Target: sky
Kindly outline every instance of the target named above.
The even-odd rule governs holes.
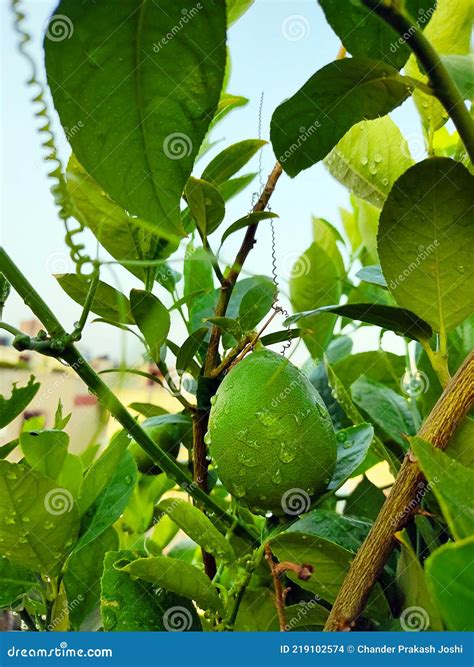
[[[81,309],[65,295],[51,274],[74,271],[64,243],[64,230],[51,197],[47,169],[31,101],[32,93],[25,83],[29,75],[29,67],[17,50],[8,0],[0,0],[2,39],[2,190],[0,242],[69,330]],[[213,139],[225,139],[203,161],[196,173],[221,149],[239,140],[258,137],[260,99],[263,92],[261,137],[268,140],[271,113],[283,100],[296,92],[315,71],[334,59],[340,45],[315,0],[256,0],[253,6],[229,31],[229,45],[233,69],[227,91],[250,98],[250,103],[232,114],[215,129]],[[311,216],[324,217],[340,229],[339,208],[348,206],[349,194],[326,170],[321,163],[301,173],[294,180],[283,174],[271,203],[272,209],[280,215],[275,227],[278,276],[282,287],[282,302],[286,303],[284,294],[292,264],[311,243]],[[81,346],[90,355],[108,354],[117,359],[120,354],[132,362],[140,356],[136,338],[100,324],[92,324],[87,327]],[[30,52],[36,62],[41,80],[45,79],[42,48],[42,34],[49,15],[54,13],[57,3],[49,0],[34,0],[21,3],[27,17],[26,27],[33,36]],[[245,272],[271,274],[271,239],[269,226],[262,225],[258,232],[258,241],[246,264]],[[391,114],[414,150],[419,150],[421,139],[420,123],[413,105],[410,100]],[[252,187],[234,199],[227,208],[226,221],[230,223],[248,213],[252,196]],[[126,292],[133,287],[140,287],[127,271],[114,269],[113,273],[105,270],[102,279],[118,286]],[[15,296],[8,303],[6,314],[10,323],[16,325],[31,316],[25,305]],[[356,350],[376,348],[376,331],[366,329],[356,340]],[[70,149],[55,113],[53,114],[57,139],[63,161],[68,160]],[[264,181],[275,161],[270,143],[262,152],[262,174]],[[236,235],[226,246],[230,261],[238,248],[240,236]],[[176,320],[171,328],[178,343],[185,338],[184,329]],[[96,250],[93,237],[84,234],[87,250],[92,253]],[[388,348],[402,352],[401,345],[389,337]],[[256,156],[244,171],[258,170],[258,160]],[[304,360],[305,353],[301,348],[295,358]]]

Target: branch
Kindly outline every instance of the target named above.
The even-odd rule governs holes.
[[[403,529],[418,505],[420,486],[424,484],[425,480],[413,456],[408,452],[390,492],[369,534],[359,550],[344,581],[325,626],[325,631],[337,631],[350,630],[362,613],[373,586],[380,575],[396,542],[394,534]],[[465,416],[474,403],[474,351],[467,358],[449,383],[421,428],[418,435],[442,450],[446,447],[459,423]]]
[[[234,525],[235,518],[224,510],[218,503],[199,488],[173,459],[151,439],[121,402],[87,362],[74,345],[69,343],[55,355],[63,359],[97,397],[100,403],[107,409],[142,448],[167,474],[173,480],[183,488],[196,500],[200,502],[225,523],[230,526]],[[66,340],[70,338],[54,314],[7,254],[4,249],[0,247],[0,269],[12,286],[48,331],[51,339]],[[251,545],[258,541],[257,535],[244,523],[240,519],[235,531]]]
[[[471,161],[474,162],[474,125],[459,90],[453,81],[435,49],[425,37],[419,26],[415,25],[396,8],[394,2],[389,3],[378,0],[362,0],[366,7],[374,12],[395,30],[410,48],[425,71],[432,89],[434,93],[451,118],[464,144]]]
[[[286,631],[287,627],[285,615],[285,592],[282,585],[280,577],[281,573],[277,571],[277,566],[274,561],[272,552],[268,542],[265,546],[265,557],[269,565],[274,584],[275,596],[275,605],[278,617],[280,631]]]

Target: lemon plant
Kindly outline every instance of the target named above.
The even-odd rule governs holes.
[[[31,58],[20,0],[11,1],[20,52],[29,60],[45,156],[52,164],[53,193],[76,272],[54,276],[64,293],[81,307],[80,319],[66,328],[4,248],[0,248],[0,324],[17,351],[49,356],[79,376],[117,428],[108,444],[98,436],[80,454],[72,453],[61,403],[51,426],[25,424],[17,438],[0,446],[0,607],[21,617],[23,629],[116,631],[354,629],[472,630],[469,589],[474,541],[472,494],[473,310],[472,273],[472,169],[474,130],[467,104],[473,88],[469,49],[470,2],[458,0],[447,24],[448,0],[353,0],[343,8],[331,0],[318,3],[342,45],[338,58],[316,72],[273,111],[269,148],[259,135],[221,148],[215,138],[221,121],[249,102],[228,89],[227,29],[254,4],[237,0],[83,2],[61,0],[45,29],[44,48],[48,90],[71,149],[66,162],[56,147],[48,98]],[[282,304],[286,290],[275,269],[243,278],[243,268],[262,227],[284,225],[268,204],[285,195],[284,171],[291,178],[320,161],[351,195],[339,221],[312,218],[313,240],[296,261],[287,282],[292,314]],[[96,372],[81,352],[81,336],[96,320],[136,336],[142,346],[144,364]],[[108,373],[138,375],[168,391],[180,406],[174,414],[153,403],[123,404],[107,383]],[[390,113],[413,96],[427,153],[416,161]],[[25,412],[41,389],[35,378],[0,398],[0,429]],[[9,293],[15,291],[43,327],[33,337],[8,322]],[[248,163],[263,150],[273,149],[277,162],[260,187]],[[381,339],[378,350],[352,353],[353,339],[375,326]],[[112,265],[135,283],[130,295],[104,280],[103,265]],[[384,349],[386,331],[404,341],[406,356]],[[233,261],[222,260],[230,235],[242,239]],[[227,202],[238,196],[243,214],[233,221]],[[308,360],[298,368],[290,358],[297,345]],[[277,260],[278,244],[268,249],[269,265]],[[87,234],[100,250],[87,255]],[[384,469],[385,488],[373,476]]]

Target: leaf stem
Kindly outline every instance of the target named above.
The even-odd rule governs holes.
[[[439,351],[435,351],[431,348],[428,340],[424,339],[420,339],[420,343],[427,356],[429,361],[439,380],[442,387],[446,387],[450,379],[450,376],[447,364],[447,356]]]
[[[408,45],[425,71],[435,95],[451,118],[463,142],[470,159],[474,163],[474,125],[463,99],[457,87],[451,78],[438,53],[424,35],[419,26],[415,24],[398,10],[394,2],[380,2],[380,0],[362,0],[366,7],[375,13],[392,27]]]

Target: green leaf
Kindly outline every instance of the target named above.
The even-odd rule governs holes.
[[[217,558],[229,562],[236,558],[232,547],[226,539],[217,529],[206,515],[200,510],[186,501],[175,498],[168,498],[160,502],[158,506],[158,510],[164,512],[193,540],[202,547],[207,552],[213,555]]]
[[[232,234],[242,229],[247,227],[258,223],[263,220],[268,219],[278,218],[279,216],[275,213],[268,211],[263,211],[259,212],[253,212],[244,217],[239,219],[228,227],[222,236],[221,241],[221,246],[227,238]]]
[[[438,611],[429,592],[424,571],[412,547],[407,533],[404,531],[400,533],[397,533],[396,537],[401,546],[399,558],[397,564],[397,584],[402,596],[403,609],[408,609],[414,607],[422,608],[427,613],[429,620],[429,631],[443,631],[443,626]]]
[[[374,265],[372,266],[366,266],[361,269],[356,273],[356,277],[365,282],[371,284],[377,285],[384,288],[387,288],[387,284],[384,276],[379,265]]]
[[[241,326],[244,331],[252,330],[267,314],[271,309],[277,297],[277,288],[273,283],[263,282],[249,290],[244,294],[239,307],[239,321]]]
[[[388,387],[396,391],[400,390],[400,383],[405,371],[406,363],[405,358],[382,350],[375,350],[373,351],[363,352],[351,355],[334,363],[333,366],[335,372],[345,387],[349,388],[362,374],[371,379],[382,383]]]
[[[34,431],[22,433],[20,437],[20,444],[27,463],[34,469],[53,480],[59,476],[66,458],[69,442],[69,436],[64,431],[58,430],[47,430],[43,431]]]
[[[328,490],[334,490],[340,487],[359,467],[366,457],[374,436],[374,431],[372,426],[367,423],[362,423],[357,425],[338,431],[336,435],[337,443],[337,458],[335,471],[331,480],[328,486]]]
[[[78,630],[81,625],[100,603],[100,583],[104,566],[104,559],[107,552],[114,551],[118,548],[118,536],[113,528],[109,528],[96,539],[88,543],[84,548],[74,551],[68,560],[65,568],[63,581],[66,588],[68,600],[75,603],[69,607],[69,618],[73,629]]]
[[[0,429],[4,427],[15,419],[28,405],[36,395],[40,387],[40,383],[35,381],[34,375],[31,375],[27,385],[18,389],[16,381],[12,386],[11,391],[11,395],[8,399],[0,394]]]
[[[441,59],[449,74],[456,84],[464,99],[469,100],[474,97],[474,54],[467,55],[458,55],[442,56]]]
[[[195,609],[189,601],[168,591],[142,581],[135,581],[124,572],[116,568],[117,564],[140,557],[144,553],[128,551],[107,552],[104,563],[104,572],[101,583],[101,613],[105,631],[150,631],[168,631],[179,630],[183,631],[200,630],[201,625]]]
[[[260,341],[263,345],[268,346],[278,343],[287,341],[292,340],[299,337],[303,335],[304,331],[303,329],[296,328],[292,329],[286,329],[262,336],[260,339]]]
[[[81,515],[85,513],[94,503],[107,485],[111,480],[120,462],[130,443],[130,439],[126,431],[122,430],[113,436],[107,448],[103,451],[98,459],[91,465],[83,479],[80,489],[78,500],[78,505]]]
[[[352,398],[356,405],[367,413],[372,421],[380,427],[387,436],[395,441],[405,449],[407,448],[406,436],[414,435],[417,430],[410,407],[404,398],[383,384],[362,375],[351,386],[351,392]]]
[[[215,186],[205,180],[190,177],[186,185],[185,192],[185,197],[197,226],[204,236],[212,234],[218,227],[224,218],[225,212],[225,206],[223,198]]]
[[[136,323],[144,337],[149,348],[153,359],[156,363],[161,359],[160,350],[162,346],[165,342],[170,328],[170,316],[168,310],[159,299],[150,292],[144,290],[132,289],[130,293],[130,303],[133,317]]]
[[[137,467],[133,457],[129,452],[125,452],[109,483],[83,517],[81,527],[82,533],[75,549],[83,548],[98,537],[110,527],[121,515],[133,491],[137,475]]]
[[[151,555],[161,555],[162,550],[169,544],[179,531],[179,527],[172,521],[168,515],[164,514],[158,520],[154,527],[152,532],[147,541],[147,549]]]
[[[259,139],[249,139],[234,144],[226,148],[211,161],[202,174],[201,178],[216,185],[220,185],[229,179],[243,167],[267,142]]]
[[[311,311],[327,304],[337,302],[341,294],[341,285],[336,264],[327,253],[314,242],[294,264],[290,279],[290,294],[293,311]],[[300,326],[311,331],[302,338],[313,357],[321,357],[330,339],[336,319],[335,315],[326,319],[312,316],[314,312],[310,312],[309,316],[301,318]],[[295,321],[294,316],[285,320],[285,326]]]
[[[153,557],[149,558],[140,558],[122,567],[120,571],[126,572],[132,577],[136,577],[193,600],[203,609],[222,610],[222,603],[216,590],[206,575],[198,568],[185,562],[169,557]]]
[[[470,0],[437,0],[436,9],[424,33],[425,37],[437,53],[446,55],[455,54],[469,54],[472,29],[472,5]],[[425,128],[430,131],[434,131],[443,125],[448,119],[448,115],[436,97],[424,93],[417,89],[414,93],[414,100],[423,121]],[[405,70],[406,75],[427,83],[427,76],[420,71],[415,55],[411,55],[406,65]]]
[[[26,594],[37,584],[37,579],[31,571],[21,566],[13,564],[6,558],[0,557],[0,608],[4,609],[13,605],[17,598]]]
[[[225,202],[226,202],[244,190],[254,179],[258,175],[254,171],[253,173],[245,174],[241,176],[234,178],[225,181],[219,185],[219,191]]]
[[[359,519],[342,515],[332,510],[317,508],[298,518],[290,527],[286,532],[295,532],[308,534],[321,537],[342,547],[353,553],[357,552],[368,533],[371,527],[370,523]]]
[[[359,303],[321,307],[313,310],[297,313],[286,319],[285,324],[289,325],[309,317],[314,317],[321,313],[332,313],[378,326],[415,340],[431,339],[432,330],[429,324],[410,311],[403,308],[367,303]]]
[[[388,115],[371,121],[363,121],[353,126],[344,136],[326,158],[325,162],[331,174],[354,194],[376,207],[381,208],[394,182],[402,174],[413,164],[408,146],[401,132]],[[378,22],[383,23],[377,17]]]
[[[405,41],[399,38],[397,33],[389,25],[370,10],[359,0],[351,0],[342,12],[337,0],[319,0],[327,20],[349,53],[353,56],[369,57],[375,60],[385,62],[397,69],[401,69],[406,62],[411,52]],[[416,24],[421,30],[425,27],[430,18],[434,4],[433,0],[409,0],[403,4],[405,12],[416,20]]]
[[[227,8],[227,19],[229,27],[241,17],[253,4],[255,0],[226,0]]]
[[[444,545],[437,550],[427,559],[425,567],[428,584],[448,630],[455,631],[474,631],[474,623],[472,612],[474,601],[474,594],[472,583],[474,576],[474,536],[455,543],[449,543]]]
[[[182,192],[219,100],[225,67],[226,16],[224,3],[205,5],[198,10],[192,0],[179,3],[169,0],[151,3],[138,0],[125,0],[118,5],[112,1],[84,5],[73,0],[63,0],[55,10],[75,27],[65,40],[50,40],[47,33],[44,43],[48,81],[63,127],[80,129],[67,135],[80,162],[110,196],[126,210],[156,224],[160,230],[181,234],[179,204]],[[212,58],[203,58],[202,53],[212,54]],[[183,20],[183,11],[188,13],[187,20]]]
[[[452,458],[456,460],[461,464],[474,470],[474,418],[466,417],[464,421],[459,425],[447,447],[447,454]]]
[[[130,409],[134,410],[139,413],[146,417],[152,417],[167,414],[167,410],[159,406],[153,404],[140,402],[134,402],[129,405]]]
[[[208,332],[208,327],[203,327],[196,330],[186,339],[181,347],[176,360],[176,370],[179,372],[185,372],[190,366],[194,357],[204,340]]]
[[[134,323],[130,310],[130,305],[128,299],[120,292],[113,287],[104,282],[99,281],[95,294],[91,308],[92,312],[102,317],[110,320],[114,320],[120,323],[130,324]],[[89,290],[90,281],[86,275],[72,274],[56,274],[55,277],[61,287],[68,295],[72,299],[77,303],[83,307]]]
[[[362,120],[371,120],[385,115],[403,102],[411,94],[412,86],[408,80],[401,77],[395,69],[388,65],[364,58],[353,58],[334,61],[315,73],[295,95],[281,104],[274,112],[271,124],[271,139],[275,153],[283,168],[292,177],[324,158],[353,125]]]
[[[0,554],[6,556],[11,562],[41,573],[52,573],[75,538],[79,525],[79,518],[72,496],[69,491],[57,487],[57,483],[45,477],[38,472],[20,464],[13,464],[6,461],[0,461]]]
[[[155,259],[168,256],[176,248],[179,241],[179,237],[174,241],[159,238],[151,224],[133,217],[108,197],[96,181],[87,173],[72,153],[67,166],[66,179],[69,200],[67,204],[73,216],[90,229],[99,242],[117,261]],[[124,264],[125,268],[139,278],[144,279],[146,275],[146,268],[128,264]]]
[[[438,448],[418,437],[410,438],[410,443],[422,471],[425,475],[435,496],[438,501],[447,523],[454,537],[459,540],[474,534],[474,506],[472,492],[474,485],[474,470],[462,465]]]
[[[273,595],[269,588],[260,587],[254,590],[247,588],[242,597],[238,610],[233,630],[236,632],[255,632],[278,631],[279,627],[278,619],[275,616],[275,604]],[[288,607],[285,607],[285,619]]]
[[[344,515],[351,515],[360,518],[364,517],[370,520],[375,520],[380,511],[385,500],[384,494],[378,487],[373,484],[364,476],[362,480],[352,492],[350,496],[346,499],[346,504],[344,510]]]
[[[270,543],[273,552],[280,562],[287,561],[301,564],[305,563],[313,566],[313,571],[311,577],[304,581],[297,579],[294,573],[288,572],[289,578],[303,588],[321,596],[325,600],[332,603],[335,599],[351,563],[353,556],[351,552],[320,536],[314,536],[306,533],[292,532],[287,532],[277,536]],[[368,602],[364,616],[378,620],[385,620],[390,614],[387,602],[381,590],[380,585],[376,584]]]
[[[471,193],[474,186],[474,179],[464,166],[448,158],[430,158],[415,165],[399,178],[393,187],[381,213],[378,235],[378,247],[381,267],[391,292],[400,306],[412,310],[431,325],[435,331],[452,329],[466,318],[474,309],[474,292],[472,288],[474,270],[471,258],[474,252],[474,237],[471,210]]]
[[[329,222],[322,218],[315,218],[314,215],[312,219],[313,231],[313,239],[317,246],[326,252],[335,265],[339,277],[342,281],[346,274],[342,257],[336,242],[339,241],[344,244],[344,242],[340,234]]]
[[[69,453],[65,457],[63,466],[57,478],[57,482],[59,486],[68,489],[76,500],[78,498],[80,486],[82,484],[84,467],[82,462],[79,456]]]
[[[206,319],[206,322],[209,322],[215,325],[221,329],[221,331],[225,332],[231,335],[238,341],[244,334],[244,333],[240,324],[239,321],[228,317],[212,317]]]

